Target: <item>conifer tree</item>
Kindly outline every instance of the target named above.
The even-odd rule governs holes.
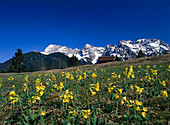
[[[78,58],[77,57],[73,55],[70,59],[69,57],[69,63],[68,61],[69,65],[73,66],[77,66],[79,62]]]
[[[137,58],[145,57],[145,54],[141,51],[143,50],[140,50],[137,56]]]
[[[26,65],[24,63],[24,55],[21,49],[20,48],[16,50],[18,51],[15,53],[15,57],[14,55],[10,64],[9,70],[11,71],[9,72],[25,72],[27,69]]]
[[[115,61],[121,61],[121,60],[116,54]]]

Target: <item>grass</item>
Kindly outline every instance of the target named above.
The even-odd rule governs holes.
[[[122,62],[111,62],[109,63],[84,66],[77,67],[61,70],[53,70],[33,73],[7,74],[0,75],[0,101],[0,124],[74,124],[150,124],[169,124],[169,110],[170,102],[169,104],[170,82],[170,66],[169,55],[164,55],[162,56],[150,57],[146,58],[134,59]]]

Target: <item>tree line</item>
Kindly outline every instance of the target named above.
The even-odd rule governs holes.
[[[34,66],[35,65],[30,65],[30,67],[27,67],[24,61],[24,55],[21,49],[19,48],[13,57],[10,63],[9,69],[6,71],[5,70],[3,71],[4,70],[0,71],[0,72],[18,72],[16,73],[25,72],[31,72],[35,71]],[[69,66],[77,66],[80,62],[77,57],[73,55],[70,59],[69,57],[69,61],[67,62]],[[145,57],[146,56],[142,51],[141,49],[136,57],[137,58]],[[51,64],[46,64],[46,70],[48,70],[52,69],[50,65]],[[115,61],[121,61],[121,60],[116,54]],[[167,54],[167,51],[165,51],[164,54]]]
[[[17,53],[16,51],[12,59],[11,60],[8,70],[4,70],[0,71],[1,72],[14,72],[18,73],[23,72],[31,72],[35,71],[34,65],[32,64],[31,63],[30,67],[27,67],[24,61],[24,55],[21,49],[19,49],[21,48],[17,49]],[[79,61],[77,57],[73,56],[71,58],[70,57],[68,62],[67,62],[69,66],[77,66],[79,63]],[[52,69],[49,63],[47,63],[46,66],[46,68],[44,69],[48,70]]]

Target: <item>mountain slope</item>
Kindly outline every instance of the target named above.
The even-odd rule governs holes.
[[[69,63],[68,65],[69,57],[65,55],[62,53],[54,53],[47,55],[45,55],[39,52],[31,51],[33,52],[31,52],[24,54],[24,59],[25,63],[28,68],[28,71],[32,64],[34,66],[34,70],[36,71],[41,70],[45,70],[47,69],[47,65],[49,66],[48,68],[57,69],[62,68],[60,69],[70,67]],[[1,64],[0,65],[0,70],[8,70],[11,60],[11,59]],[[80,61],[80,65],[86,64],[86,62],[82,61]]]
[[[84,60],[84,61],[93,63],[94,65],[97,61],[98,57],[103,56],[116,56],[116,55],[122,59],[123,60],[134,58],[137,56],[139,51],[142,50],[148,58],[148,56],[156,55],[160,55],[164,53],[165,53],[165,51],[169,52],[170,50],[170,46],[166,43],[158,39],[140,39],[134,42],[130,40],[125,41],[125,40],[120,41],[118,45],[107,45],[104,47],[95,47],[89,44],[87,44],[81,49],[75,49],[67,48],[66,46],[54,45],[49,45],[42,54],[50,54],[56,52],[60,52],[70,57],[74,55],[80,60]]]

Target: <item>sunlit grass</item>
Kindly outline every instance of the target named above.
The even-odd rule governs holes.
[[[0,124],[72,124],[142,124],[154,124],[159,123],[164,124],[168,124],[169,100],[169,85],[170,67],[168,64],[160,65],[149,65],[144,65],[132,66],[113,68],[101,68],[85,70],[78,69],[75,71],[68,71],[57,73],[31,74],[24,74],[12,75],[0,78],[0,115],[1,117]]]

